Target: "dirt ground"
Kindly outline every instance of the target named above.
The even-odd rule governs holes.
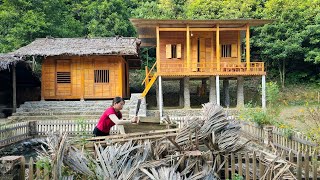
[[[307,130],[311,127],[309,126],[314,126],[314,122],[313,118],[308,115],[310,115],[309,110],[310,112],[310,106],[309,108],[305,106],[287,106],[283,108],[280,114],[280,120],[281,120],[291,125],[298,130],[302,132],[308,131]],[[311,108],[317,107],[315,106],[311,106]],[[318,123],[320,124],[320,119],[317,120],[319,121]]]

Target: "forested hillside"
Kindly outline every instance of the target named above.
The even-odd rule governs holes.
[[[205,0],[160,0],[156,1],[146,0],[0,0],[0,52],[4,53],[12,51],[31,42],[36,38],[53,37],[96,37],[119,36],[136,36],[135,31],[128,18],[186,19],[234,19],[243,18],[272,19],[275,23],[252,29],[251,58],[265,61],[267,65],[268,78],[280,81],[283,87],[286,83],[309,82],[320,84],[320,0]],[[141,57],[153,61],[154,51],[150,50],[147,57],[145,48]]]

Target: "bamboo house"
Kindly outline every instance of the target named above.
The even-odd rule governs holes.
[[[265,107],[265,79],[266,73],[264,63],[257,60],[253,60],[250,56],[250,27],[263,25],[272,21],[268,20],[239,19],[235,20],[169,20],[147,19],[130,19],[137,31],[142,47],[156,47],[156,62],[151,69],[146,67],[145,88],[142,96],[146,95],[151,87],[157,79],[159,84],[158,88],[160,113],[163,105],[162,88],[162,80],[176,80],[180,81],[180,99],[183,99],[182,104],[185,108],[190,108],[190,90],[189,81],[195,79],[199,79],[204,82],[209,81],[209,102],[213,102],[220,105],[220,80],[223,80],[223,92],[225,92],[226,104],[228,107],[229,95],[229,80],[237,80],[237,106],[243,106],[244,102],[243,86],[244,82],[244,77],[261,77],[262,89],[262,106]]]
[[[29,56],[34,58],[39,56],[43,57],[42,68],[41,97],[42,100],[54,99],[58,100],[73,99],[105,99],[112,98],[116,96],[126,97],[130,97],[129,86],[129,68],[135,68],[140,67],[140,61],[138,55],[140,40],[128,37],[110,37],[108,38],[47,38],[37,39],[30,44],[15,51],[14,54],[18,56],[28,57]]]

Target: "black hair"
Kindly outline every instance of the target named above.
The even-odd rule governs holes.
[[[114,98],[112,102],[112,106],[115,104],[117,104],[123,101],[124,102],[125,102],[123,98],[118,96]]]

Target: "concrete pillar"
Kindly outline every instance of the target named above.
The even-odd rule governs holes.
[[[162,77],[160,76],[158,77],[159,81],[159,108],[160,120],[163,116],[163,100],[162,85]]]
[[[237,79],[237,107],[244,107],[244,78],[241,76],[240,75]]]
[[[220,86],[219,81],[219,77],[217,74],[216,79],[216,95],[217,93],[216,98],[217,96],[216,100],[217,98],[217,105],[220,105]]]
[[[215,78],[214,76],[210,76],[209,79],[209,87],[210,85],[209,94],[209,102],[212,103],[216,104],[217,101],[216,96],[216,87]]]
[[[159,103],[160,105],[159,100],[159,77],[158,79],[158,83],[155,83],[156,97],[156,107],[159,108]]]
[[[184,108],[188,108],[192,107],[190,105],[190,91],[189,82],[190,78],[188,77],[184,77],[183,81],[184,79]]]
[[[202,79],[200,91],[200,95],[203,96],[207,95],[206,94],[206,92],[207,86],[206,79]]]
[[[180,79],[179,82],[180,87],[179,92],[179,106],[183,107],[184,105],[184,80],[182,79]]]
[[[228,79],[224,79],[223,81],[223,85],[224,99],[224,104],[227,108],[228,107],[230,106],[230,102],[229,87],[229,81]]]
[[[262,78],[262,108],[265,109],[266,109],[266,82],[265,75],[263,75]]]

